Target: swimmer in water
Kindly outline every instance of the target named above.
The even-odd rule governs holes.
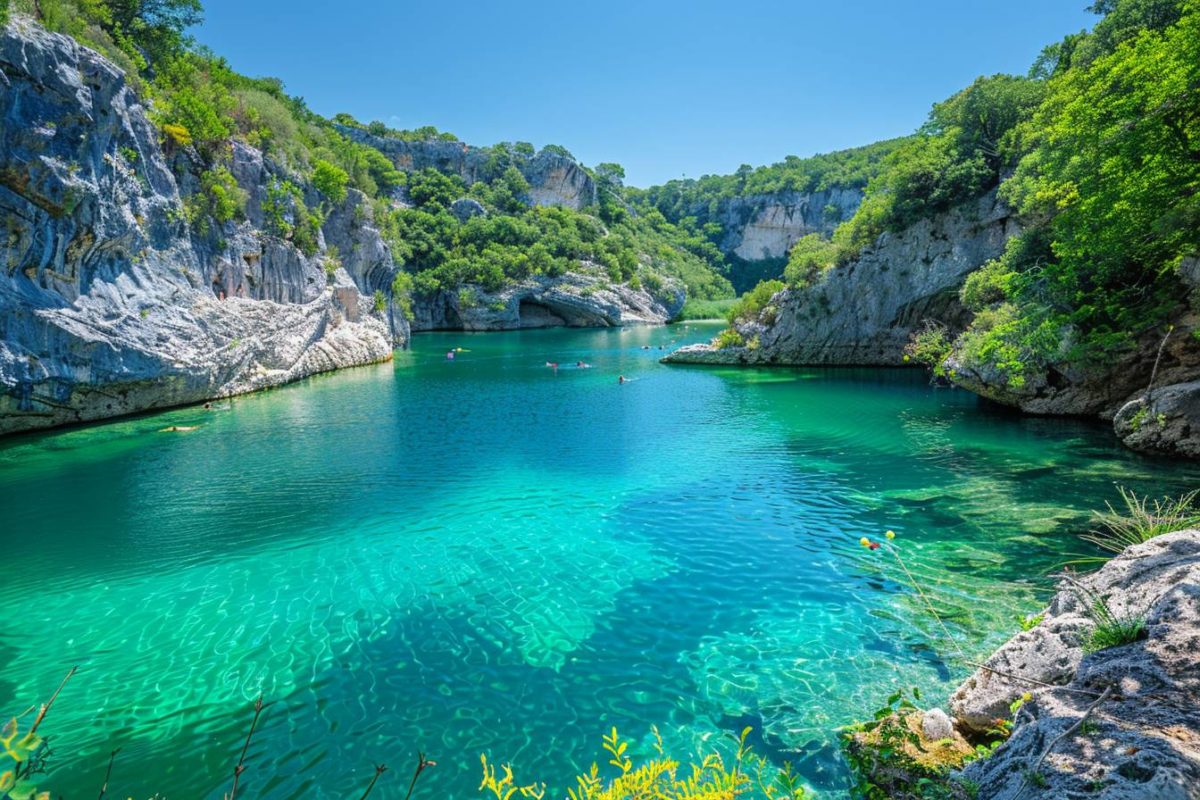
[[[627,380],[624,375],[620,375],[618,381],[619,384],[623,384],[627,382]]]
[[[546,366],[556,370],[558,369],[559,365],[557,362],[552,362],[548,361],[547,363],[546,361]]]
[[[159,430],[159,432],[184,432],[197,430],[198,426],[170,426]]]
[[[451,350],[446,353],[446,359],[449,360],[454,360],[455,358],[455,350]]]
[[[577,361],[575,366],[582,369],[586,369],[591,367],[591,365],[582,361]]]

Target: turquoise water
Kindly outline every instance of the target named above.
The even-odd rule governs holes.
[[[71,663],[82,666],[43,725],[56,747],[46,787],[68,798],[96,794],[111,749],[121,746],[111,786],[113,796],[220,797],[240,748],[253,698],[262,691],[270,704],[250,750],[244,797],[343,798],[360,794],[379,760],[394,766],[381,785],[398,797],[418,748],[437,760],[418,797],[476,798],[481,751],[564,793],[573,771],[591,763],[610,725],[644,744],[654,723],[679,753],[709,746],[725,733],[752,724],[757,750],[794,763],[811,785],[837,797],[847,779],[830,730],[876,708],[893,686],[917,684],[943,698],[965,671],[887,559],[856,544],[890,528],[968,653],[983,653],[1017,630],[1015,615],[1036,610],[1047,593],[1046,572],[1087,549],[1075,538],[1118,483],[1163,495],[1197,485],[1196,467],[1141,458],[1120,449],[1102,424],[1018,417],[984,409],[967,393],[930,388],[918,372],[855,370],[712,370],[659,365],[659,344],[708,338],[712,327],[424,335],[391,364],[342,372],[221,404],[0,442],[0,536],[6,568],[0,592],[0,710],[14,713],[46,698]],[[194,432],[158,432],[167,425],[196,425]],[[468,348],[452,363],[443,356],[453,345]],[[594,368],[545,368],[583,359]]]

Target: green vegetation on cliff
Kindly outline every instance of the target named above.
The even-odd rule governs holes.
[[[1049,49],[1034,71],[1048,74],[1044,101],[1015,132],[1023,156],[1000,192],[1025,220],[1028,231],[970,285],[965,298],[977,310],[976,320],[960,344],[961,357],[1001,367],[1010,384],[1020,386],[1026,374],[1062,362],[1102,362],[1131,347],[1136,337],[1165,323],[1182,299],[1176,274],[1183,258],[1200,252],[1200,3],[1159,0],[1122,0],[1095,5],[1107,15],[1090,36],[1073,36]]]
[[[677,221],[693,218],[700,227],[712,221],[717,215],[720,202],[742,197],[790,192],[815,192],[839,188],[863,188],[878,173],[888,156],[904,143],[907,139],[894,139],[855,148],[804,158],[789,155],[783,162],[755,168],[744,164],[733,175],[706,175],[698,179],[679,179],[633,193],[633,198],[639,206],[654,206],[670,220]]]
[[[1181,260],[1200,251],[1200,4],[1194,0],[1102,0],[1090,8],[1102,17],[1093,31],[1074,34],[1045,49],[1026,77],[999,75],[982,78],[932,109],[928,122],[912,137],[895,143],[881,159],[855,215],[827,238],[815,234],[800,239],[790,251],[784,274],[790,286],[808,286],[826,270],[847,262],[887,231],[897,231],[996,189],[1018,216],[1025,233],[1009,242],[1004,256],[970,277],[962,291],[963,304],[975,315],[969,329],[952,344],[919,342],[912,356],[941,362],[952,354],[958,364],[1020,388],[1028,374],[1043,373],[1057,365],[1103,363],[1132,347],[1138,337],[1166,323],[1182,301],[1177,276]]]
[[[419,294],[476,283],[489,291],[499,291],[506,283],[540,275],[556,277],[570,270],[587,269],[605,272],[609,280],[658,293],[665,289],[670,277],[685,285],[691,297],[710,300],[731,295],[731,287],[700,258],[687,250],[687,236],[664,220],[632,216],[622,206],[599,203],[583,212],[564,207],[533,207],[528,203],[529,184],[518,169],[509,163],[491,180],[480,180],[467,187],[459,177],[427,168],[409,175],[408,192],[412,208],[380,202],[375,218],[397,261],[413,274],[413,287]],[[450,206],[461,197],[477,201],[486,213],[457,217]]]
[[[392,285],[400,292],[454,289],[471,282],[496,291],[507,283],[538,275],[555,276],[577,269],[605,272],[610,280],[657,293],[681,283],[693,299],[714,300],[732,297],[732,287],[716,270],[721,256],[702,238],[657,213],[631,214],[618,164],[602,164],[588,171],[597,186],[597,201],[581,209],[532,207],[529,184],[515,165],[534,156],[533,146],[522,142],[485,147],[486,174],[468,188],[459,175],[426,169],[408,175],[378,149],[347,137],[337,125],[359,128],[380,137],[410,142],[458,142],[456,137],[429,127],[397,132],[378,122],[365,125],[342,113],[330,121],[310,111],[301,99],[287,95],[280,80],[240,76],[222,58],[197,45],[185,32],[202,18],[200,0],[14,0],[1,10],[31,15],[49,29],[68,34],[117,62],[147,101],[152,120],[158,125],[166,152],[191,152],[200,190],[186,199],[187,220],[202,236],[244,215],[247,196],[233,180],[231,142],[238,140],[261,150],[277,169],[262,206],[268,233],[289,240],[309,256],[318,252],[318,233],[326,214],[355,188],[374,202],[374,219],[393,249],[396,266],[405,270]],[[450,212],[451,203],[465,196],[480,202],[485,215],[460,217]],[[567,149],[551,145],[544,150],[570,159]]]
[[[730,226],[745,224],[747,209],[737,207],[742,199],[767,198],[786,193],[811,193],[839,190],[862,190],[884,168],[893,153],[904,146],[908,139],[895,139],[855,148],[804,158],[789,156],[781,162],[756,168],[743,164],[733,175],[706,175],[698,179],[679,179],[645,189],[630,189],[625,192],[629,202],[640,214],[655,218],[659,215],[685,233],[692,242],[688,249],[705,259],[714,270],[726,276],[744,291],[763,279],[773,279],[782,275],[783,259],[765,259],[746,261],[733,254],[723,253],[720,248]],[[842,221],[843,208],[831,204],[822,210],[822,221],[831,225]]]

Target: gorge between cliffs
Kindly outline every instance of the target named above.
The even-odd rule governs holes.
[[[319,113],[273,78],[249,77],[193,38],[199,0],[10,0],[0,6],[0,534],[8,565],[0,598],[0,800],[111,797],[661,800],[1200,799],[1200,42],[1200,6],[1193,0],[1115,0],[1093,4],[1090,28],[1048,45],[1026,74],[985,75],[936,105],[912,135],[728,173],[634,187],[619,163],[587,163],[562,145],[467,143],[449,132]]]

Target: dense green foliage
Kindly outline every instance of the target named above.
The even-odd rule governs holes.
[[[706,260],[713,269],[728,277],[739,287],[752,287],[757,281],[779,278],[784,261],[764,260],[749,262],[722,254],[718,247],[726,233],[725,226],[730,220],[725,212],[725,205],[738,198],[768,195],[783,192],[814,192],[838,188],[862,189],[883,168],[890,155],[907,140],[899,139],[807,158],[789,156],[782,162],[756,168],[744,164],[733,175],[707,175],[697,179],[680,179],[643,190],[626,190],[627,201],[641,214],[658,214],[684,232],[690,241],[689,249]],[[825,210],[829,224],[841,222],[839,208],[832,206]]]
[[[718,320],[727,318],[730,308],[738,301],[734,298],[725,298],[717,300],[703,300],[689,299],[677,317],[678,321],[699,320]]]
[[[896,139],[856,148],[805,158],[789,156],[782,162],[756,168],[743,164],[733,175],[706,175],[698,179],[679,179],[635,193],[633,198],[638,206],[652,206],[659,209],[669,220],[678,221],[691,217],[701,226],[711,221],[717,214],[720,202],[735,198],[789,191],[812,192],[841,187],[852,188],[865,187],[891,153],[906,140]]]
[[[744,294],[729,310],[728,317],[731,323],[757,321],[767,325],[773,324],[775,320],[775,308],[771,303],[774,295],[788,287],[781,281],[775,280],[761,281],[753,290]]]
[[[555,277],[580,268],[605,274],[610,282],[638,284],[654,294],[665,290],[667,276],[680,279],[694,296],[713,298],[727,295],[730,289],[700,259],[669,241],[674,232],[669,224],[627,214],[609,214],[608,225],[600,217],[560,207],[530,207],[525,199],[530,188],[519,171],[510,166],[491,182],[480,181],[467,188],[460,178],[428,169],[411,174],[408,189],[414,207],[399,209],[383,203],[376,210],[376,221],[396,256],[413,275],[413,290],[420,294],[474,283],[489,291],[497,291],[509,282],[540,275]],[[489,213],[460,220],[449,210],[452,201],[468,195],[480,202]]]
[[[783,275],[791,286],[809,285],[827,269],[848,261],[885,231],[898,230],[995,189],[1018,212],[1026,233],[1008,243],[1004,256],[968,278],[961,299],[975,314],[971,327],[952,345],[959,363],[999,375],[1014,389],[1057,363],[1103,363],[1130,347],[1138,336],[1166,322],[1181,297],[1175,277],[1181,259],[1200,250],[1200,5],[1194,0],[1102,0],[1091,8],[1103,17],[1092,32],[1076,33],[1045,49],[1026,77],[1000,75],[984,78],[935,107],[922,130],[890,149],[866,187],[866,198],[852,219],[840,225],[830,241],[816,235],[803,238],[791,250]],[[951,352],[946,334],[927,328],[909,355],[919,360],[943,360]]]
[[[1019,212],[1027,231],[1009,243],[1003,256],[970,277],[961,292],[965,306],[977,312],[971,325],[955,344],[956,359],[967,367],[995,370],[1014,390],[1023,387],[1028,376],[1061,363],[1102,364],[1131,347],[1138,336],[1166,322],[1181,297],[1175,275],[1181,258],[1200,251],[1200,6],[1194,1],[1122,0],[1097,4],[1094,10],[1107,14],[1092,34],[1076,34],[1047,49],[1031,71],[1043,85],[1041,103],[1008,134],[1006,148],[1020,154],[1011,176],[1001,185],[1000,195]]]
[[[1025,154],[1001,193],[1031,224],[1031,230],[1009,247],[1001,260],[987,269],[990,298],[969,297],[973,302],[994,301],[978,318],[971,335],[977,346],[1002,351],[1014,357],[1003,363],[1010,383],[1020,386],[1026,373],[1062,359],[1074,362],[1105,359],[1130,346],[1137,335],[1164,322],[1179,298],[1175,274],[1181,258],[1200,249],[1200,6],[1191,0],[1178,4],[1177,22],[1163,29],[1136,29],[1113,23],[1097,30],[1109,31],[1098,53],[1094,44],[1086,50],[1093,55],[1058,70],[1048,81],[1045,101],[1018,131]],[[1111,4],[1110,19],[1144,18],[1137,10],[1163,10],[1164,4],[1132,0]],[[1124,40],[1112,41],[1113,30],[1124,31]],[[1149,18],[1167,20],[1177,15],[1161,14]],[[1092,41],[1086,38],[1075,42],[1077,49]],[[1007,318],[1007,324],[993,324],[996,317]]]
[[[998,185],[1002,175],[1016,163],[1015,129],[1033,114],[1045,90],[1044,83],[1033,79],[1004,75],[976,79],[974,84],[934,107],[926,124],[919,132],[889,153],[880,170],[867,186],[865,200],[853,218],[840,226],[834,235],[833,261],[846,261],[887,230],[901,230],[915,222],[980,195]]]

